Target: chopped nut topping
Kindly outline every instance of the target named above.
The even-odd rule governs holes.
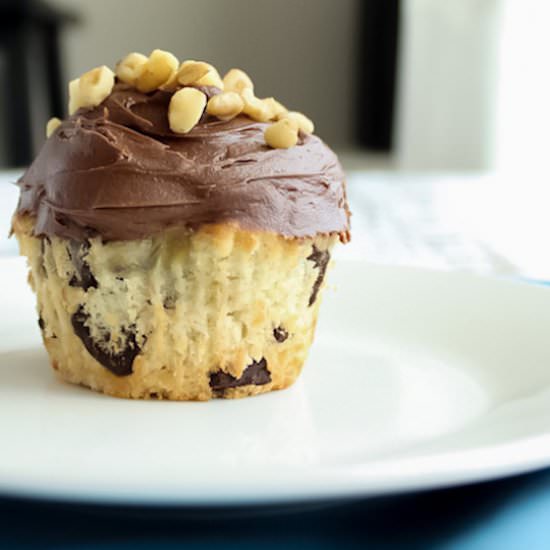
[[[84,73],[79,80],[79,97],[81,106],[88,107],[93,107],[99,105],[111,92],[114,85],[114,74],[112,70],[105,66],[101,66]]]
[[[183,85],[191,85],[214,86],[222,90],[224,89],[224,85],[217,70],[211,64],[204,62],[191,60],[187,60],[182,64],[177,73],[177,81]]]
[[[283,105],[272,97],[269,97],[262,100],[266,103],[271,113],[271,119],[277,120],[283,117],[288,111],[284,105]]]
[[[197,84],[199,80],[208,74],[212,66],[204,62],[189,60],[184,62],[178,70],[176,78],[179,83],[183,85],[188,85]]]
[[[163,84],[158,87],[158,89],[163,91],[174,92],[179,88],[179,84],[177,80],[177,72],[174,72],[170,78]]]
[[[61,120],[57,117],[53,117],[47,122],[46,129],[46,137],[49,138],[53,133],[61,124]]]
[[[69,84],[69,114],[73,114],[77,110],[82,107],[94,107],[100,104],[111,92],[114,85],[114,74],[107,66],[100,66],[85,73],[78,79],[72,80]]]
[[[134,87],[140,92],[147,93],[159,89],[173,94],[168,109],[169,126],[175,133],[187,133],[200,121],[205,109],[208,114],[224,121],[230,120],[242,113],[255,121],[262,122],[276,121],[265,130],[264,135],[267,145],[276,148],[287,148],[297,144],[299,133],[310,134],[314,131],[314,123],[300,112],[290,111],[273,97],[261,99],[254,94],[254,83],[244,71],[234,68],[229,70],[222,80],[216,68],[207,62],[187,60],[179,66],[178,60],[171,52],[155,49],[148,57],[133,51],[116,64],[116,76],[119,81]],[[106,66],[100,66],[69,82],[69,111],[71,115],[82,107],[96,107],[112,92],[115,74]],[[46,131],[49,137],[61,123],[56,118],[49,120]],[[201,86],[212,86],[220,89],[221,93],[207,95],[197,88]]]
[[[244,101],[243,113],[245,114],[255,121],[266,122],[272,118],[272,114],[269,105],[262,100],[254,96],[253,91],[246,87],[241,94]]]
[[[298,127],[296,123],[289,119],[282,119],[268,126],[263,134],[267,145],[273,148],[289,148],[297,144],[298,138]]]
[[[253,93],[254,89],[254,86],[252,81],[248,75],[243,71],[239,69],[233,68],[226,73],[223,79],[224,87],[224,91],[233,91],[240,94],[246,89],[250,89]]]
[[[157,49],[152,52],[147,60],[141,67],[135,84],[137,89],[142,92],[150,92],[158,88],[170,80],[178,68],[179,64],[178,60],[174,55],[169,52]]]
[[[280,115],[277,119],[289,119],[295,121],[298,126],[299,130],[306,134],[311,134],[314,130],[314,125],[312,121],[306,116],[299,112],[294,111],[290,111]]]
[[[115,73],[118,79],[122,82],[134,86],[139,75],[143,65],[147,62],[148,58],[144,54],[134,52],[129,54],[123,59],[117,63]]]
[[[240,95],[235,92],[224,92],[214,96],[208,101],[207,108],[207,113],[220,119],[221,120],[229,120],[235,117],[241,113],[244,107],[244,102]]]
[[[68,86],[69,94],[69,101],[68,110],[70,115],[77,111],[80,106],[79,91],[79,85],[80,79],[77,78],[70,81]]]
[[[172,131],[178,133],[187,133],[198,123],[204,111],[206,105],[207,99],[205,94],[199,90],[190,87],[186,87],[174,93],[170,101],[168,113],[169,124]]]
[[[209,72],[204,76],[197,81],[197,85],[210,86],[214,86],[218,88],[223,91],[224,89],[224,84],[216,68],[211,65],[207,64],[210,68]]]

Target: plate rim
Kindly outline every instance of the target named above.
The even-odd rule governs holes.
[[[306,468],[293,471],[291,480],[287,469],[284,476],[274,477],[272,484],[262,486],[261,472],[255,472],[257,477],[251,477],[245,487],[214,496],[204,486],[175,484],[168,490],[137,490],[124,486],[109,490],[105,487],[80,487],[69,484],[53,489],[45,484],[16,480],[11,483],[6,483],[0,471],[0,497],[27,498],[65,503],[121,506],[182,507],[213,507],[226,506],[277,505],[357,498],[371,498],[438,489],[443,489],[496,480],[537,471],[550,466],[550,433],[521,439],[509,443],[484,446],[471,450],[440,453],[427,457],[406,458],[386,462],[376,461],[344,468],[320,469],[321,475],[309,476]],[[502,457],[503,452],[513,457],[503,464],[486,463],[483,467],[478,465],[489,455]],[[292,490],[278,490],[277,484],[282,481],[286,484],[290,481],[303,483],[304,479],[308,482]],[[397,467],[412,471],[407,475],[387,475]],[[461,469],[448,464],[456,465],[460,461]],[[445,464],[446,458],[453,458]]]
[[[136,506],[191,506],[195,507],[272,505],[333,499],[385,496],[407,492],[449,487],[492,480],[530,472],[550,466],[550,427],[547,432],[525,437],[516,437],[512,441],[478,446],[472,449],[434,453],[427,456],[405,457],[394,459],[371,460],[367,463],[343,466],[317,467],[313,474],[309,468],[286,469],[283,476],[274,476],[271,483],[262,485],[261,471],[255,472],[245,486],[236,485],[217,494],[191,482],[173,484],[171,488],[139,489],[124,486],[107,488],[100,485],[93,487],[71,483],[67,486],[48,487],[47,481],[38,484],[37,480],[6,479],[9,473],[0,470],[0,496],[5,497],[30,498],[71,503]],[[394,266],[375,264],[362,260],[339,259],[338,264],[360,264],[380,272],[388,271],[442,277],[457,280],[466,279],[528,288],[532,291],[549,293],[550,288],[526,280],[460,271],[451,271],[411,266]],[[3,272],[2,264],[22,264],[22,257],[0,258],[0,278]],[[496,456],[506,456],[506,462],[490,460]],[[282,477],[287,489],[281,488]],[[289,480],[293,489],[289,491]],[[397,470],[407,472],[397,474]]]

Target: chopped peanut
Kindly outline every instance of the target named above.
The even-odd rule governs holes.
[[[84,73],[79,80],[79,94],[78,94],[80,106],[85,107],[94,107],[100,104],[112,91],[114,84],[114,74],[112,70],[105,66],[101,66]]]
[[[114,85],[114,74],[107,66],[101,66],[84,73],[80,78],[69,81],[69,114],[71,115],[82,107],[94,107],[100,104],[111,92]]]
[[[267,127],[264,133],[264,137],[267,145],[273,148],[289,148],[295,146],[298,140],[298,128],[295,122],[289,119],[282,119]]]
[[[238,93],[242,93],[244,89],[250,89],[253,93],[254,87],[253,82],[247,74],[243,71],[239,69],[233,68],[226,73],[223,79],[224,87],[224,91],[233,91]]]
[[[235,117],[241,113],[244,107],[244,102],[240,95],[235,92],[224,92],[214,96],[208,101],[207,108],[207,113],[220,119],[221,120],[229,120]]]
[[[77,78],[70,81],[68,86],[69,94],[69,103],[68,107],[69,115],[71,115],[75,112],[80,108],[79,87],[79,83],[80,79]]]
[[[133,52],[117,63],[115,71],[117,78],[122,82],[134,86],[143,65],[147,62],[148,58],[144,55],[140,53]]]
[[[49,138],[53,133],[61,124],[61,120],[57,117],[53,117],[47,122],[46,129],[46,137]]]
[[[193,85],[214,86],[222,90],[224,89],[224,85],[215,67],[208,63],[199,61],[187,60],[180,67],[177,74],[177,80],[180,84],[187,85]]]
[[[270,119],[274,119],[277,120],[287,113],[288,111],[284,105],[283,105],[272,97],[269,97],[262,100],[267,105],[269,109],[271,114]]]
[[[179,65],[177,58],[169,52],[157,49],[152,52],[147,60],[141,67],[135,83],[137,89],[142,92],[150,92],[160,87],[169,81],[177,70]]]
[[[208,73],[197,81],[197,84],[205,86],[213,86],[218,88],[223,91],[224,89],[224,84],[216,68],[210,65],[210,69]]]
[[[280,115],[277,119],[289,119],[295,121],[298,126],[299,130],[306,134],[311,134],[314,130],[314,125],[312,121],[306,116],[299,112],[294,111],[290,111]]]
[[[183,85],[188,85],[197,84],[199,80],[209,73],[212,66],[204,62],[189,60],[184,62],[178,70],[176,78],[179,83]]]
[[[186,87],[174,93],[170,101],[168,113],[169,124],[172,131],[178,133],[187,133],[198,123],[205,109],[207,99],[205,94],[196,88]]]
[[[242,113],[257,122],[275,122],[265,129],[264,136],[268,145],[277,148],[290,148],[298,142],[299,132],[310,135],[314,130],[314,123],[307,117],[298,111],[290,111],[272,96],[262,99],[255,96],[253,82],[244,71],[234,68],[229,70],[222,80],[216,68],[207,62],[187,60],[180,65],[177,58],[169,52],[156,49],[147,57],[134,51],[117,63],[116,78],[144,93],[160,90],[172,93],[168,110],[168,121],[173,133],[187,133],[199,122],[205,111],[210,115],[224,121],[230,120]],[[69,82],[69,111],[71,115],[82,107],[96,107],[112,92],[115,75],[107,66],[100,66]],[[199,89],[202,85],[220,88],[221,92],[209,98]],[[56,118],[49,120],[46,131],[49,137],[61,123]]]
[[[266,122],[271,119],[271,109],[264,101],[254,96],[253,91],[246,87],[241,94],[244,101],[243,113],[245,114],[255,121]]]

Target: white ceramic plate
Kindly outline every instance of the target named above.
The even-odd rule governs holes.
[[[0,323],[0,493],[96,502],[194,505],[273,503],[323,498],[379,494],[462,483],[531,470],[550,463],[550,289],[475,276],[341,262],[332,273],[332,286],[325,295],[317,337],[301,380],[289,390],[243,400],[197,403],[128,401],[111,398],[59,382],[52,373],[39,338],[33,297],[25,282],[25,269],[20,258],[0,261],[1,316]]]

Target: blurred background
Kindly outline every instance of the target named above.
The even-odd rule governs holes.
[[[546,236],[550,230],[547,147],[550,122],[550,79],[548,71],[550,0],[0,0],[0,255],[16,253],[15,242],[1,238],[9,232],[9,220],[18,196],[13,184],[45,140],[45,124],[50,117],[66,115],[68,81],[101,64],[113,65],[132,50],[147,54],[154,48],[170,50],[181,59],[202,59],[213,63],[222,74],[231,67],[238,66],[252,75],[259,97],[272,95],[294,110],[303,111],[315,121],[316,132],[337,151],[347,173],[353,216],[354,247],[346,247],[346,252],[376,261],[522,275],[550,279],[550,256],[540,253],[547,248]]]
[[[550,79],[544,78],[550,37],[545,27],[550,17],[550,2],[543,0],[158,0],[0,0],[0,167],[18,167],[29,163],[44,139],[44,127],[49,117],[65,114],[67,81],[100,64],[112,65],[130,50],[148,53],[156,47],[172,51],[181,59],[192,58],[210,61],[222,72],[236,65],[251,73],[260,96],[273,95],[284,103],[309,115],[316,122],[317,132],[340,153],[346,167],[418,171],[482,171],[545,166]]]

